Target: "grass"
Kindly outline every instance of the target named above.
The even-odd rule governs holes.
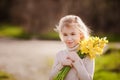
[[[49,40],[59,40],[59,36],[58,33],[54,32],[48,32],[37,34],[29,34],[31,33],[27,34],[26,33],[23,29],[23,28],[18,26],[10,25],[2,24],[4,25],[0,25],[0,37],[7,37],[19,39],[32,39],[30,38],[34,37],[38,39]],[[104,37],[102,36],[106,36],[110,42],[120,42],[120,38],[119,35],[113,34],[99,34],[99,36]]]
[[[0,28],[0,37],[5,37],[3,36],[8,37],[14,37],[20,35],[22,32],[23,31],[22,28],[14,26],[6,25],[1,27]]]
[[[111,34],[113,35],[110,34],[107,36],[110,42],[120,42],[120,39],[119,34]]]
[[[110,41],[108,42],[120,42],[120,39],[119,34],[107,33],[97,33],[97,32],[91,35],[93,36],[106,37],[108,37],[106,38]]]
[[[103,72],[96,73],[94,79],[95,80],[119,80],[120,78],[120,73],[116,73],[112,72],[102,71]]]
[[[0,71],[0,80],[16,80],[13,75],[3,71]]]
[[[120,59],[119,61],[120,57],[120,50],[116,51],[114,51],[113,49],[109,51],[111,51],[108,55],[108,53],[104,55],[97,58],[96,59],[95,71],[94,80],[119,80],[120,78]]]
[[[50,32],[46,33],[43,33],[38,35],[39,40],[40,39],[47,40],[59,40],[59,37],[58,33],[54,32]]]
[[[59,40],[59,37],[57,33],[55,32],[50,32],[37,34],[33,34],[29,33],[29,34],[24,31],[22,27],[10,25],[0,25],[0,37],[5,37],[19,39],[30,39],[35,37],[37,39],[50,40]]]
[[[30,35],[25,33],[22,27],[18,26],[8,25],[0,25],[0,37],[6,37],[10,38],[23,39],[30,39]]]

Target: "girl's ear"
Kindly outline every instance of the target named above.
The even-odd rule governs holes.
[[[80,34],[80,39],[83,40],[84,38],[84,36],[82,32]]]

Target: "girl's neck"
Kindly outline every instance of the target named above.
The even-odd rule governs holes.
[[[71,48],[67,47],[67,50],[71,52],[72,51],[77,51],[77,50],[79,46],[79,44],[77,44],[77,45]]]

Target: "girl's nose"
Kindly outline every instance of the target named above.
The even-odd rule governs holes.
[[[67,39],[69,40],[72,40],[72,37],[70,36],[69,35]]]

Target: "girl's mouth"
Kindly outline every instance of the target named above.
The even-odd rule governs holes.
[[[70,45],[74,42],[67,42],[68,45]]]

